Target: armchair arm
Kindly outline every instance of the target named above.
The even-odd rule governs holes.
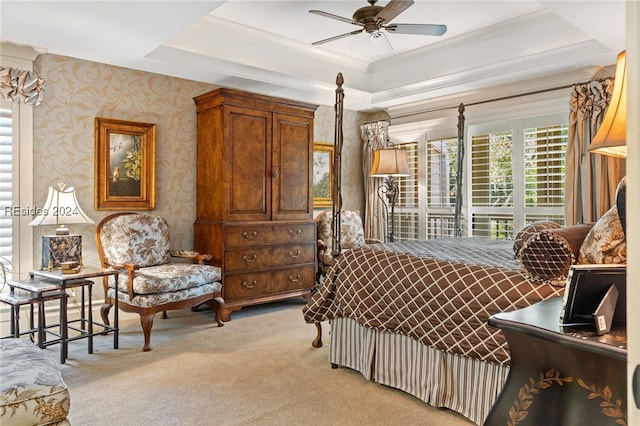
[[[366,238],[365,240],[366,244],[372,244],[383,243],[383,241],[378,239],[372,238]]]
[[[135,275],[135,271],[140,269],[139,265],[135,264],[127,263],[123,265],[115,265],[111,264],[110,267],[119,271],[122,270],[126,270],[128,277],[128,295],[130,300],[132,300],[134,296],[133,286],[133,282]],[[118,277],[115,278],[116,282],[115,285],[118,286]]]
[[[205,260],[211,260],[213,255],[207,254],[201,254],[195,251],[179,250],[175,250],[170,252],[172,257],[193,259],[198,264],[203,264]]]

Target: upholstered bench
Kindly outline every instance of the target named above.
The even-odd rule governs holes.
[[[63,380],[57,364],[47,352],[36,345],[27,340],[15,338],[0,339],[0,422],[3,426],[10,425],[70,425],[66,418],[70,408],[70,396],[66,385]]]

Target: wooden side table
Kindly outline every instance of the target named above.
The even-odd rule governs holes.
[[[626,368],[627,352],[626,325],[614,325],[610,333],[598,337],[593,328],[561,327],[560,322],[562,296],[540,302],[523,309],[491,316],[488,324],[500,328],[507,338],[511,355],[511,368],[505,387],[485,421],[485,425],[608,425],[627,424],[627,387]]]

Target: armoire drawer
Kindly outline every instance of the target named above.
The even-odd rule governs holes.
[[[285,244],[287,245],[267,246],[260,246],[229,250],[225,252],[225,261],[224,265],[227,272],[231,272],[255,270],[278,266],[313,263],[315,256],[315,245],[305,244]]]
[[[289,222],[278,224],[259,222],[240,225],[230,225],[225,227],[226,248],[245,247],[260,245],[267,245],[275,243],[289,243],[315,241],[315,224],[312,222]]]
[[[270,271],[241,274],[229,274],[225,275],[223,283],[223,296],[226,301],[231,301],[248,298],[257,297],[269,294],[275,294],[300,289],[310,288],[314,286],[315,282],[315,271],[313,265],[301,267]]]

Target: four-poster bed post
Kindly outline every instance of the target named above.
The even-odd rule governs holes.
[[[341,183],[341,158],[343,142],[343,111],[344,89],[342,88],[344,81],[342,74],[338,73],[336,79],[336,85],[335,120],[334,147],[332,171],[332,211],[333,215],[332,232],[334,237],[332,241],[332,254],[335,260],[341,253],[341,214],[342,206]],[[312,346],[317,348],[322,347],[322,330],[320,322],[316,322],[317,336],[313,341]]]
[[[332,178],[333,176],[332,195],[332,210],[333,216],[332,231],[334,237],[332,241],[332,255],[335,257],[341,253],[341,215],[342,206],[341,185],[341,158],[343,142],[343,108],[344,90],[342,87],[344,80],[342,74],[338,73],[336,79],[336,83],[337,87],[335,91],[336,95],[335,110],[335,122],[334,145]]]

